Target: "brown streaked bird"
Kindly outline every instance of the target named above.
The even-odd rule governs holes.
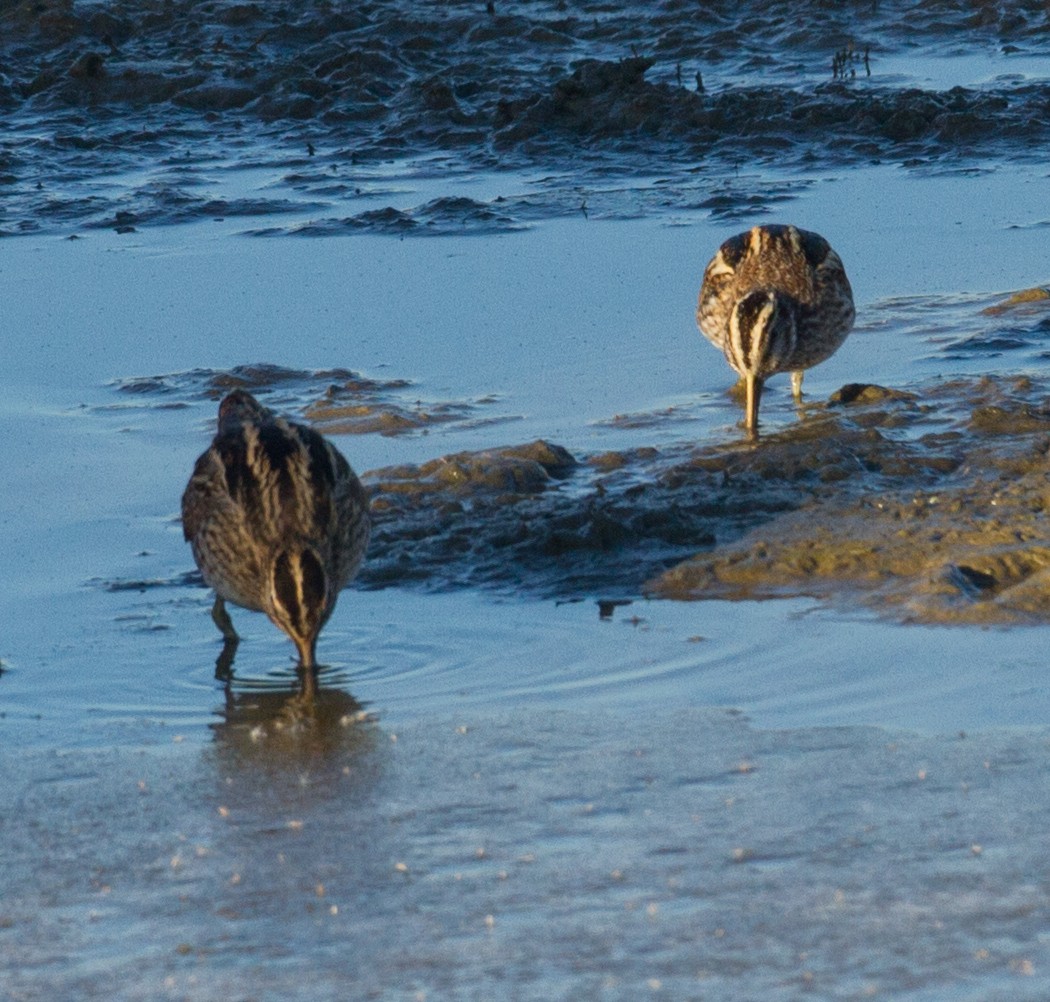
[[[317,637],[334,609],[339,591],[352,579],[363,559],[370,533],[369,501],[364,488],[343,455],[317,431],[274,414],[244,390],[234,390],[220,402],[217,433],[208,449],[199,457],[182,498],[183,529],[201,573],[217,595],[211,616],[228,642],[239,640],[225,606],[226,601],[265,614],[295,642],[304,672],[304,685],[312,691]]]
[[[821,235],[789,225],[759,225],[724,242],[705,270],[697,310],[697,322],[703,335],[722,351],[731,367],[741,376],[746,388],[746,427],[751,436],[757,432],[759,404],[764,383],[772,374],[791,372],[794,397],[800,400],[804,370],[825,361],[840,347],[853,326],[855,312],[851,288],[839,256]]]

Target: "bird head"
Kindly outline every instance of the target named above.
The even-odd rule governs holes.
[[[735,302],[730,318],[729,335],[724,345],[727,360],[740,375],[762,379],[787,369],[796,344],[796,310],[794,302],[780,291],[757,288]]]
[[[723,346],[728,363],[743,377],[746,390],[745,425],[752,436],[757,435],[759,404],[765,379],[774,374],[789,369],[797,338],[796,305],[791,298],[777,290],[761,288],[750,291],[735,303],[730,318],[728,334]]]
[[[316,640],[334,605],[329,587],[329,581],[322,558],[312,546],[304,545],[299,547],[284,547],[276,550],[270,562],[269,569],[267,613],[272,621],[287,634],[297,646],[303,667],[313,667]]]

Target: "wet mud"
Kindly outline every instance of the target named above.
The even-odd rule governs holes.
[[[749,599],[808,595],[839,605],[862,605],[899,620],[945,623],[1040,622],[1050,617],[1050,544],[1044,527],[1050,493],[1050,389],[1025,377],[962,379],[904,390],[850,384],[823,403],[808,405],[797,425],[760,441],[609,452],[575,459],[547,443],[443,458],[420,466],[370,472],[377,528],[363,580],[365,586],[420,581],[435,587],[479,585],[565,596],[583,593],[638,594],[677,599]]]
[[[274,407],[297,413],[326,434],[349,435],[366,434],[397,435],[424,432],[439,425],[457,428],[478,427],[515,420],[515,416],[497,410],[500,398],[492,393],[469,399],[452,400],[425,398],[416,382],[402,378],[384,379],[369,377],[345,368],[309,371],[260,362],[222,370],[202,368],[164,375],[125,378],[114,381],[110,386],[125,398],[117,407],[182,408],[202,400],[217,401],[230,390],[243,389],[264,393]]]
[[[249,232],[275,234],[498,232],[518,229],[540,214],[598,211],[611,177],[651,179],[656,157],[677,192],[646,193],[649,183],[624,185],[605,212],[637,211],[637,203],[726,207],[734,214],[755,210],[769,184],[785,186],[774,170],[752,191],[725,184],[726,167],[827,169],[883,161],[911,166],[1036,157],[1050,134],[1045,114],[1050,82],[1002,70],[994,80],[947,88],[879,69],[895,56],[994,52],[1004,57],[1040,51],[1049,29],[1044,5],[1033,2],[975,8],[950,2],[829,7],[825,4],[606,5],[373,2],[344,7],[177,0],[161,5],[51,1],[7,4],[0,9],[0,106],[10,125],[0,144],[0,185],[7,204],[0,235],[99,227],[132,233],[141,226],[233,217],[274,217],[290,212],[311,217],[284,226],[270,218]],[[419,206],[392,205],[368,165],[434,157],[455,170],[541,170],[545,176],[524,196],[424,199]],[[255,191],[222,191],[217,179],[232,169],[263,166],[281,179]],[[122,171],[138,177],[118,192],[97,179]]]
[[[793,510],[747,531],[740,539],[693,558],[657,576],[646,585],[650,595],[673,598],[760,598],[805,594],[839,605],[862,604],[892,617],[919,622],[999,623],[1045,621],[1050,610],[1050,548],[1045,530],[1050,444],[1050,405],[1045,388],[1023,378],[953,382],[941,388],[925,387],[920,402],[914,397],[888,407],[861,404],[866,431],[844,439],[834,417],[824,431],[846,445],[855,469],[833,462],[824,467],[824,483]],[[774,443],[772,453],[790,460],[794,442]],[[904,429],[920,437],[908,441],[889,437],[890,429]],[[963,412],[944,422],[945,411]],[[840,485],[829,492],[827,478]]]

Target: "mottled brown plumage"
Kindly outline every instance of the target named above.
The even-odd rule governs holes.
[[[788,225],[768,225],[755,227],[724,242],[705,270],[696,319],[702,333],[718,348],[745,383],[747,391],[746,427],[753,435],[757,430],[760,395],[765,380],[776,373],[791,372],[795,399],[801,398],[803,371],[827,359],[840,347],[852,328],[855,314],[851,288],[841,261],[823,236]]]
[[[238,638],[223,604],[227,601],[265,614],[295,642],[303,666],[312,678],[317,637],[335,606],[339,591],[353,578],[363,558],[371,529],[366,492],[349,464],[334,446],[313,429],[281,417],[259,404],[251,394],[237,389],[220,403],[217,433],[208,450],[199,457],[182,499],[183,529],[204,579],[217,593],[212,616],[228,641]]]

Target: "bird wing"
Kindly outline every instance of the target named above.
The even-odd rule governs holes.
[[[747,255],[749,244],[749,234],[743,233],[726,240],[718,250],[705,269],[698,302],[696,318],[699,327],[704,336],[719,348],[723,343],[733,305],[737,297],[738,268]]]
[[[187,541],[194,539],[202,530],[215,506],[215,494],[225,489],[225,479],[221,465],[213,450],[209,449],[197,459],[193,472],[181,499],[182,524],[184,537]]]

